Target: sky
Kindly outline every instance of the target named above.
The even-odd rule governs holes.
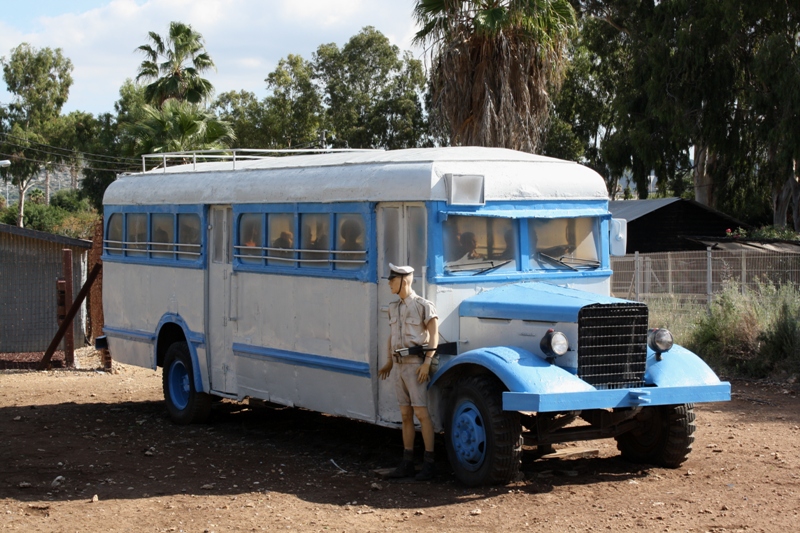
[[[204,37],[207,50],[217,66],[217,71],[206,74],[218,94],[233,90],[249,90],[261,98],[267,95],[265,79],[281,58],[297,53],[308,60],[320,44],[335,43],[340,46],[366,26],[374,26],[402,50],[410,50],[422,60],[422,50],[410,44],[416,29],[412,16],[413,0],[0,0],[0,56],[9,57],[12,49],[25,41],[37,48],[59,48],[73,63],[73,83],[63,113],[79,110],[97,114],[113,111],[113,103],[119,99],[119,88],[127,78],[134,78],[143,57],[135,48],[148,42],[149,31],[167,36],[170,21],[179,21],[189,24]],[[0,104],[8,104],[12,98],[0,78]]]

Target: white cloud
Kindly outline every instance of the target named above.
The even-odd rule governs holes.
[[[364,26],[373,25],[403,50],[410,48],[414,30],[411,14],[413,0],[210,0],[114,0],[88,11],[41,18],[34,32],[24,33],[0,21],[0,55],[8,55],[9,50],[24,41],[39,47],[61,48],[74,64],[74,82],[64,111],[78,109],[98,113],[112,111],[120,87],[126,78],[133,78],[143,57],[134,50],[146,41],[149,30],[164,35],[170,21],[179,20],[190,24],[204,36],[208,50],[217,65],[217,72],[207,75],[218,92],[245,89],[262,96],[266,93],[264,79],[281,58],[291,53],[309,58],[320,44],[334,42],[341,46]],[[0,102],[7,102],[10,97],[0,82]]]

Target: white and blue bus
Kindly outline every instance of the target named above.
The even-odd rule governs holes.
[[[610,297],[610,253],[625,254],[625,225],[609,215],[606,186],[598,173],[575,163],[502,149],[456,147],[389,151],[370,151],[224,159],[197,163],[193,154],[183,154],[181,164],[122,176],[107,189],[104,199],[104,329],[113,358],[121,362],[162,370],[167,411],[178,424],[201,421],[209,415],[213,396],[240,400],[252,398],[395,427],[402,423],[392,384],[377,377],[387,358],[388,306],[393,297],[386,282],[389,262],[415,268],[414,291],[436,304],[441,342],[456,343],[452,354],[440,354],[439,368],[429,385],[430,409],[437,430],[445,433],[449,460],[458,478],[468,484],[501,483],[516,477],[524,445],[539,446],[586,439],[615,438],[623,457],[677,468],[690,452],[695,427],[692,403],[729,400],[730,390],[698,356],[673,343],[668,330],[650,330],[646,305]]]

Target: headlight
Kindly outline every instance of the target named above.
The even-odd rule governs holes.
[[[647,343],[651,350],[660,355],[662,353],[670,350],[674,343],[673,337],[669,330],[662,328],[653,328],[648,333]]]
[[[555,358],[565,354],[568,351],[569,347],[567,338],[565,334],[550,329],[542,339],[540,346],[542,350],[548,358]]]

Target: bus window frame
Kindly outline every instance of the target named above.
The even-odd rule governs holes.
[[[303,203],[233,204],[234,235],[236,239],[234,245],[233,270],[237,272],[252,272],[298,276],[356,280],[366,282],[377,282],[377,250],[375,230],[375,202],[339,202],[335,203]],[[329,226],[331,233],[328,237],[331,248],[331,258],[336,258],[335,237],[332,233],[336,228],[336,215],[352,214],[361,215],[364,225],[365,264],[360,269],[336,269],[332,259],[326,267],[309,268],[300,266],[302,262],[299,234],[301,214],[327,214],[329,218]],[[262,214],[263,232],[263,240],[269,235],[268,214],[292,214],[294,218],[294,251],[296,256],[292,261],[298,260],[292,265],[283,265],[269,264],[267,254],[262,254],[260,265],[243,261],[238,251],[243,245],[240,241],[240,227],[241,215],[257,213]]]
[[[580,278],[604,278],[610,275],[610,257],[608,247],[603,245],[603,235],[608,234],[611,215],[607,210],[607,202],[603,200],[575,201],[548,201],[488,202],[483,206],[452,206],[442,201],[428,203],[428,226],[428,282],[436,285],[461,284],[483,282],[503,282],[571,279]],[[445,273],[443,225],[449,216],[466,216],[511,218],[515,220],[520,249],[517,253],[519,263],[517,270],[491,270],[484,274],[470,275],[454,275]],[[600,258],[600,266],[595,269],[575,271],[569,270],[541,270],[529,268],[528,231],[527,219],[538,218],[597,218],[595,242]]]
[[[104,243],[102,257],[104,262],[124,263],[146,265],[155,265],[199,269],[205,268],[207,253],[207,232],[203,230],[207,225],[207,207],[200,205],[144,205],[140,206],[116,205],[106,205],[104,209],[103,239]],[[148,242],[144,255],[129,255],[125,245],[120,246],[125,250],[120,254],[110,254],[106,243],[110,220],[114,214],[122,215],[123,243],[127,243],[127,214],[146,214]],[[178,214],[191,214],[199,216],[200,226],[200,241],[198,255],[194,260],[178,259],[179,255],[177,252],[179,245]],[[173,218],[173,250],[171,258],[163,257],[153,257],[153,253],[165,253],[165,250],[153,250],[150,241],[150,234],[153,214],[171,214]]]

